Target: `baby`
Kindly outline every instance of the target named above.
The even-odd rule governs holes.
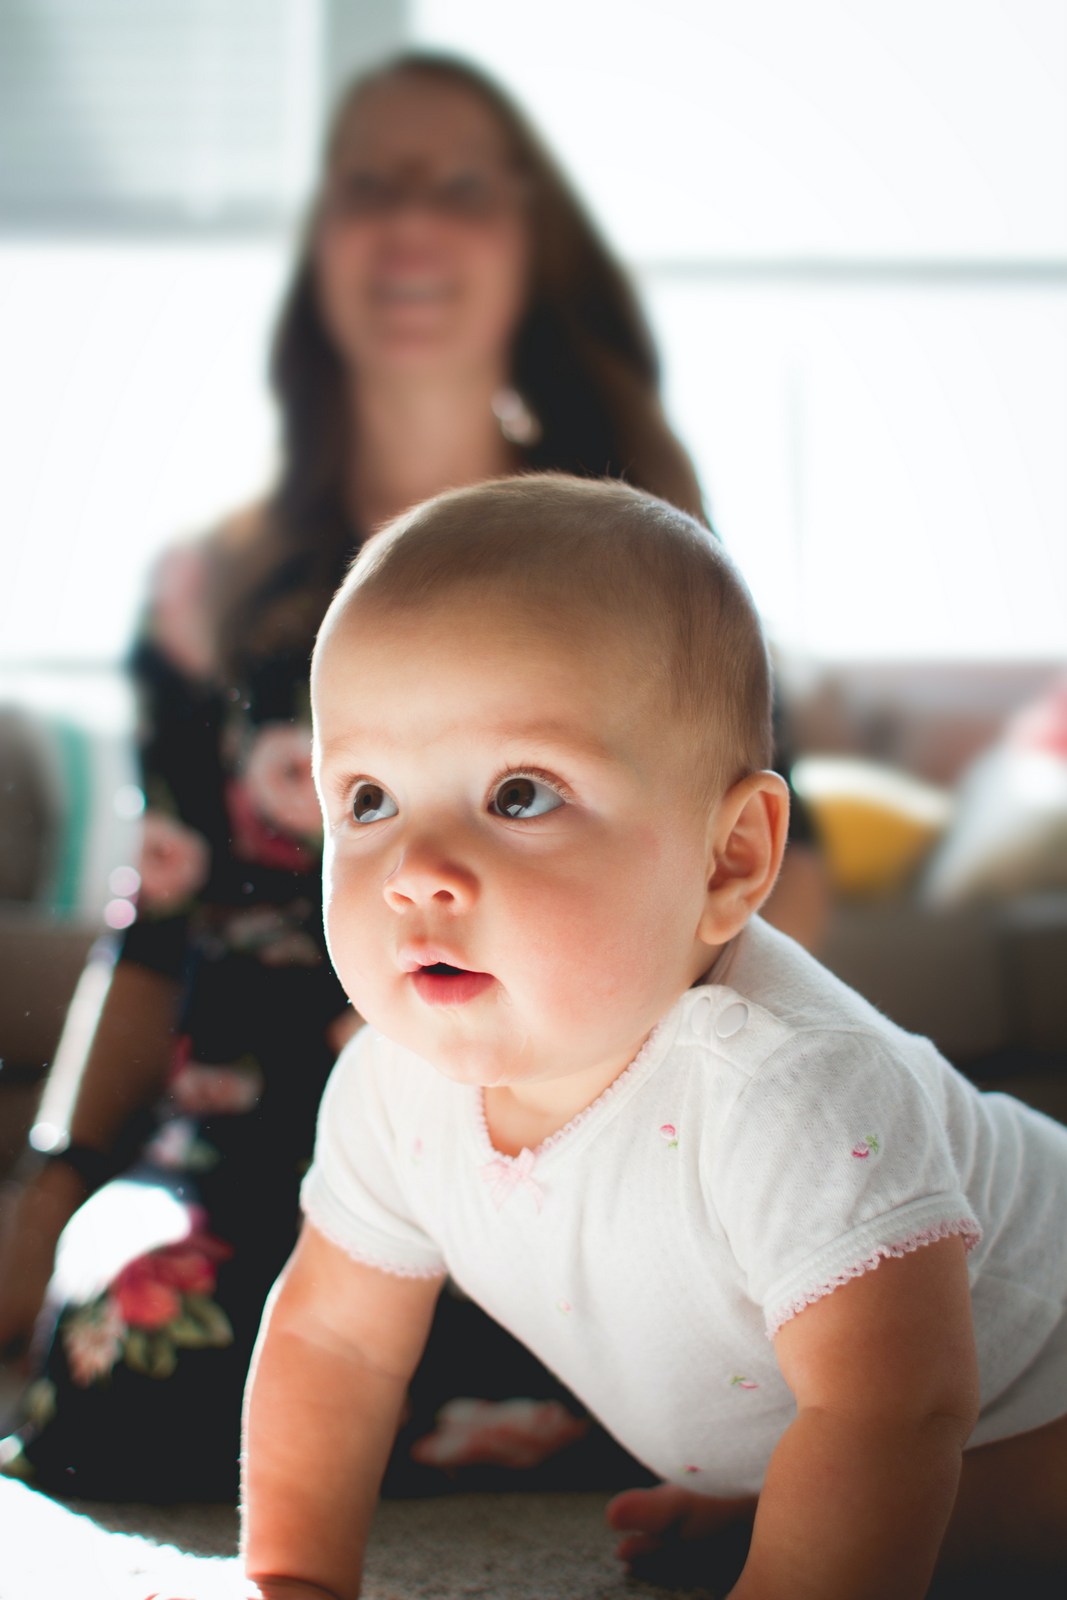
[[[749,594],[714,538],[691,518],[621,485],[532,476],[443,495],[394,522],[362,552],[324,620],[313,662],[316,776],[326,821],[325,905],[331,955],[354,1006],[369,1022],[340,1058],[322,1104],[315,1160],[304,1185],[305,1231],[267,1312],[247,1400],[244,1551],[249,1596],[354,1597],[381,1475],[445,1273],[529,1346],[665,1484],[620,1495],[608,1510],[627,1560],[678,1534],[707,1539],[708,1575],[738,1527],[752,1536],[733,1600],[923,1596],[935,1569],[1015,1560],[1050,1569],[1067,1556],[1067,1130],[1005,1096],[981,1096],[923,1040],[904,1034],[756,915],[775,882],[787,826],[787,788],[771,770],[768,656]]]

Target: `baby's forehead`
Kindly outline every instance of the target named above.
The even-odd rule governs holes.
[[[602,652],[616,650],[632,658],[645,652],[662,656],[662,644],[648,618],[605,605],[595,594],[582,594],[577,586],[561,582],[558,587],[524,585],[520,579],[472,576],[446,585],[440,592],[413,595],[399,587],[386,589],[355,587],[339,592],[327,616],[316,653],[321,658],[336,639],[357,646],[364,640],[371,648],[394,636],[403,639],[406,648],[440,655],[443,649],[464,653],[474,635],[487,634],[541,642],[547,654],[556,649],[570,653],[583,647]]]
[[[344,674],[353,673],[353,681],[375,675],[380,665],[399,663],[404,674],[417,667],[436,680],[450,669],[498,671],[503,688],[514,666],[541,671],[555,684],[570,678],[577,689],[595,679],[600,702],[623,708],[653,703],[664,722],[678,720],[668,654],[645,621],[624,618],[605,606],[584,605],[574,593],[520,592],[503,581],[474,579],[446,586],[443,592],[415,597],[390,591],[383,593],[356,587],[338,594],[319,635],[312,677],[313,698],[321,701],[324,689],[328,695]]]

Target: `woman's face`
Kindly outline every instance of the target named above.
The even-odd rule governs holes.
[[[481,97],[464,87],[410,74],[379,84],[363,94],[343,125],[326,178],[315,241],[315,264],[320,306],[325,325],[346,363],[362,376],[396,376],[405,370],[505,380],[511,340],[526,303],[529,245],[523,180],[515,170],[505,132]]]

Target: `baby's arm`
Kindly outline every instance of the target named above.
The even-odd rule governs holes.
[[[808,1307],[784,1325],[774,1341],[779,1365],[797,1400],[797,1415],[773,1453],[756,1513],[750,1555],[730,1600],[855,1600],[907,1600],[925,1595],[956,1496],[963,1447],[977,1418],[978,1382],[964,1246],[959,1238],[948,1238],[880,1265]]]
[[[243,1551],[245,1571],[266,1595],[295,1593],[350,1600],[359,1594],[362,1559],[382,1477],[409,1381],[425,1344],[442,1278],[399,1277],[355,1263],[307,1222],[297,1248],[268,1304],[246,1395],[243,1473]]]

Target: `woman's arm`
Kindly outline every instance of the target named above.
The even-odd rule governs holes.
[[[299,1243],[267,1306],[246,1394],[243,1464],[243,1557],[248,1579],[261,1585],[264,1593],[283,1593],[282,1583],[313,1586],[336,1600],[358,1597],[364,1551],[381,1481],[408,1386],[426,1340],[442,1278],[399,1277],[353,1261],[306,1223]]]
[[[69,1130],[71,1141],[111,1153],[131,1119],[154,1102],[165,1085],[173,1047],[173,1032],[179,987],[175,980],[129,961],[120,961],[116,966],[79,1079]]]
[[[978,1382],[964,1245],[960,1238],[948,1238],[882,1264],[803,1310],[780,1330],[774,1343],[780,1366],[797,1399],[797,1416],[775,1449],[757,1509],[750,1555],[730,1600],[904,1600],[918,1600],[926,1593],[956,1495],[963,1447],[977,1419]]]
[[[171,979],[128,963],[117,965],[83,1064],[69,1131],[71,1141],[110,1155],[135,1114],[150,1105],[162,1088],[168,1068],[177,987]],[[0,1355],[20,1353],[29,1338],[53,1269],[56,1247],[64,1227],[87,1196],[87,1187],[79,1174],[63,1162],[47,1162],[18,1191],[5,1218],[0,1250]]]

